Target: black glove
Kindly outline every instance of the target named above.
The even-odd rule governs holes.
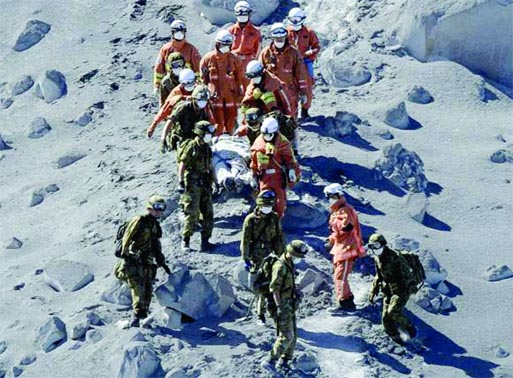
[[[169,276],[171,273],[169,266],[167,264],[165,264],[163,265],[162,266],[163,269]]]
[[[185,184],[183,180],[179,182],[178,191],[180,193],[184,193],[185,191]]]

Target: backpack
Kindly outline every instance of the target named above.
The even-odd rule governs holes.
[[[278,111],[273,111],[269,113],[268,112],[267,116],[272,117],[276,119],[279,125],[279,129],[280,133],[284,135],[291,142],[294,138],[295,131],[298,126],[296,120],[292,117],[284,114]]]
[[[414,253],[406,251],[399,251],[397,254],[409,269],[408,268],[408,272],[402,272],[405,276],[407,290],[411,294],[417,293],[424,284],[424,281],[426,277],[424,268],[420,261],[419,256]]]
[[[271,253],[263,259],[262,263],[257,271],[253,287],[255,292],[261,293],[267,296],[270,296],[269,288],[272,277],[272,270],[273,264],[277,261],[279,257],[273,253]]]
[[[115,245],[115,257],[120,258],[122,258],[122,242],[124,234],[128,225],[129,221],[126,221],[119,226],[116,234]]]

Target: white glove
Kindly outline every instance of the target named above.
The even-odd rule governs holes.
[[[305,52],[305,56],[313,55],[314,53],[315,52],[311,49],[310,49]]]
[[[258,184],[256,178],[254,177],[253,176],[250,180],[250,186],[254,189],[256,189]]]
[[[289,179],[290,181],[295,183],[297,179],[296,173],[295,173],[294,169],[290,169],[288,173]]]
[[[301,104],[305,104],[307,101],[307,96],[306,94],[302,94],[300,98]]]
[[[160,95],[159,94],[159,89],[158,87],[154,87],[153,91],[153,95],[156,96]]]

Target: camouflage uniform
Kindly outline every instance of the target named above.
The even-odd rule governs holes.
[[[185,191],[179,200],[185,215],[185,222],[182,234],[184,238],[189,238],[193,234],[200,219],[200,213],[202,218],[201,224],[202,228],[202,239],[208,239],[212,236],[213,224],[212,185],[213,181],[212,160],[212,152],[210,146],[204,142],[202,137],[197,136],[193,139],[190,139],[185,142],[179,152],[178,157],[178,161],[184,164],[185,169],[184,180]]]
[[[169,120],[173,125],[171,133],[167,135],[168,144],[173,150],[177,148],[178,145],[184,141],[195,137],[194,130],[194,126],[196,122],[209,119],[207,111],[207,108],[201,109],[194,105],[193,100],[187,99],[189,100],[181,101],[177,104],[172,113]]]
[[[136,216],[129,221],[123,239],[122,259],[117,262],[115,269],[115,276],[119,279],[127,283],[131,290],[133,311],[136,318],[145,318],[148,314],[150,304],[152,295],[152,282],[155,278],[157,266],[166,266],[165,258],[162,252],[160,240],[162,236],[162,231],[157,219],[149,214],[140,216]]]
[[[162,107],[173,88],[180,84],[177,76],[173,74],[172,70],[165,75],[160,84],[159,89],[159,107]]]
[[[370,295],[372,299],[378,294],[381,288],[384,297],[383,301],[382,322],[385,332],[393,338],[399,336],[398,326],[412,335],[416,333],[415,328],[410,320],[404,314],[404,309],[409,298],[410,294],[407,288],[408,267],[402,258],[401,260],[395,251],[384,245],[383,253],[379,256],[374,257],[376,268],[376,275],[372,284]]]
[[[270,292],[278,291],[280,295],[280,305],[276,319],[278,337],[271,352],[271,360],[277,360],[281,358],[286,361],[292,359],[297,339],[297,330],[295,310],[296,310],[296,300],[293,262],[283,254],[274,264],[270,286]]]
[[[253,213],[249,214],[245,219],[243,225],[242,234],[243,234],[240,246],[241,254],[244,261],[249,260],[252,264],[250,273],[254,276],[261,265],[264,258],[274,252],[275,255],[280,256],[284,253],[285,245],[284,236],[279,216],[274,212],[267,214],[261,213],[257,207]],[[263,293],[257,293],[256,303],[257,309],[258,316],[264,315],[265,311],[266,297]]]

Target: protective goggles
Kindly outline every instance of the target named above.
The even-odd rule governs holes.
[[[195,79],[190,79],[192,80],[188,80],[181,83],[182,84],[184,85],[182,86],[189,86],[195,84]]]
[[[241,16],[250,15],[251,11],[251,10],[243,8],[235,10],[235,15],[237,16]]]
[[[161,202],[157,202],[152,205],[152,208],[157,211],[165,211],[166,207],[166,204]]]
[[[260,198],[265,199],[275,199],[276,197],[276,195],[274,191],[271,191],[269,190],[262,193],[261,192]]]
[[[170,62],[170,65],[171,67],[176,69],[177,68],[182,68],[186,65],[185,64],[183,61],[180,60],[176,61]]]
[[[201,127],[201,130],[205,132],[205,133],[209,133],[213,134],[215,132],[216,128],[214,125],[208,125],[210,126],[205,126]]]
[[[367,245],[369,249],[374,250],[381,248],[381,243],[379,242],[374,242],[372,243],[368,243],[368,245]]]
[[[262,73],[260,72],[249,72],[245,74],[246,77],[250,79],[260,76],[261,76]]]
[[[338,199],[339,195],[338,193],[327,193],[326,196],[326,198],[331,199],[329,198]]]
[[[303,17],[291,17],[293,18],[288,18],[289,22],[294,25],[298,25],[303,23],[304,19]]]
[[[259,123],[260,117],[258,113],[250,113],[245,115],[245,118],[248,123]]]

